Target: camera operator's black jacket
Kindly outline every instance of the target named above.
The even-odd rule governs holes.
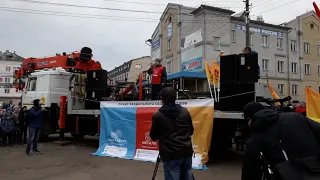
[[[243,162],[242,173],[242,180],[254,180],[261,179],[262,174],[261,167],[261,162],[259,159],[259,153],[262,152],[271,166],[284,161],[285,160],[278,143],[278,140],[281,140],[284,146],[289,158],[295,158],[316,157],[320,155],[320,144],[318,138],[320,141],[320,124],[298,113],[291,112],[285,113],[279,113],[276,111],[269,109],[264,109],[254,114],[252,118],[251,129],[251,137],[248,142]]]
[[[152,125],[150,133],[150,136],[153,141],[159,140],[159,150],[161,159],[165,161],[171,159],[171,160],[183,158],[192,156],[193,152],[191,137],[194,130],[191,117],[187,109],[177,104],[166,104],[161,107],[152,117]]]

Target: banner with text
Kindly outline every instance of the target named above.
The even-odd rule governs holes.
[[[161,106],[161,101],[109,101],[105,102],[101,102],[101,114],[100,137],[99,148],[93,155],[114,157],[138,160],[155,162],[159,153],[158,150],[158,142],[153,142],[149,136],[152,123],[152,116]],[[198,169],[206,169],[206,163],[208,160],[208,154],[210,146],[212,133],[214,114],[214,99],[201,99],[199,100],[180,100],[176,102],[180,104],[188,109],[192,118],[194,129],[194,134],[192,138],[195,155],[193,158],[193,168]]]

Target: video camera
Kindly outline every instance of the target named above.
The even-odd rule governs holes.
[[[294,110],[291,106],[290,101],[292,100],[291,96],[286,96],[288,97],[278,99],[274,99],[268,98],[257,99],[257,102],[263,102],[269,105],[270,105],[271,108],[277,110],[279,112],[294,112]],[[278,106],[275,105],[275,103],[280,103],[280,105]]]

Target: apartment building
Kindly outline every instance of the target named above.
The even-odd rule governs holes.
[[[110,81],[111,85],[115,85],[116,81],[127,82],[136,82],[141,72],[142,74],[143,72],[143,79],[146,80],[150,79],[148,74],[147,73],[148,70],[152,61],[150,56],[142,56],[144,57],[136,58],[124,63],[121,65],[108,72],[108,78]]]
[[[243,12],[237,14],[233,11],[226,9],[203,5],[197,8],[186,7],[178,4],[168,4],[160,20],[161,32],[159,36],[161,40],[161,56],[164,60],[164,64],[167,68],[169,73],[177,73],[181,71],[194,72],[204,72],[203,59],[219,62],[219,57],[220,51],[224,51],[224,55],[241,53],[245,45],[245,17]],[[299,82],[301,79],[298,71],[294,74],[290,72],[291,59],[289,57],[288,35],[289,27],[265,23],[260,15],[257,20],[251,20],[251,25],[250,29],[251,33],[251,48],[259,53],[259,64],[261,68],[261,82],[270,82],[274,88],[279,88],[282,96],[290,95],[290,81]],[[189,79],[183,84],[190,90],[208,90],[207,79]],[[297,57],[291,61],[299,62]],[[298,62],[295,68],[300,67]]]
[[[297,17],[291,21],[284,24],[289,27],[292,28],[289,34],[289,38],[290,52],[291,57],[298,57],[297,64],[299,65],[291,64],[291,72],[295,74],[300,76],[301,83],[291,83],[291,95],[296,99],[305,100],[305,89],[308,85],[314,90],[320,93],[320,22],[316,15],[314,11],[310,11]],[[299,70],[301,74],[296,74]]]
[[[11,101],[15,102],[15,100],[20,99],[21,95],[21,93],[17,92],[14,86],[17,81],[14,76],[14,72],[15,70],[20,68],[23,58],[15,53],[16,52],[11,52],[7,49],[4,53],[0,51],[0,102],[6,102]]]

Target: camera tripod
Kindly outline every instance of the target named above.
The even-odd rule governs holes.
[[[159,154],[157,158],[156,164],[152,178],[152,180],[155,180],[157,173],[160,162],[161,164],[161,159]],[[192,175],[192,180],[195,180],[193,173]]]

